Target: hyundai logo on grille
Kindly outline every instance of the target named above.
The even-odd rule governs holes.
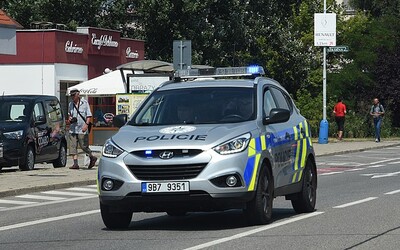
[[[171,151],[164,151],[160,153],[159,157],[162,159],[171,159],[174,155],[175,154]]]

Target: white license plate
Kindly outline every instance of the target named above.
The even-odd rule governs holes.
[[[142,193],[160,193],[185,192],[189,192],[189,182],[148,182],[150,183],[145,182],[141,183]]]

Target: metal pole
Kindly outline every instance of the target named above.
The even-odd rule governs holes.
[[[323,49],[323,118],[321,122],[320,123],[319,140],[317,141],[321,144],[325,144],[328,143],[329,124],[326,118],[326,69],[326,46],[324,46]],[[326,14],[326,0],[324,0],[324,14]]]
[[[183,42],[181,39],[180,44],[180,68],[182,71],[183,67]]]

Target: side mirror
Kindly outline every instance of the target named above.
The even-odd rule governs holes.
[[[128,117],[128,115],[126,114],[119,114],[121,115],[117,115],[113,117],[113,126],[120,128],[126,124]]]
[[[275,108],[270,111],[269,117],[264,118],[263,123],[265,125],[279,123],[285,122],[289,120],[290,116],[290,111],[286,109]]]

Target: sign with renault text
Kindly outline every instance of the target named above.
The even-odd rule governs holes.
[[[314,16],[314,46],[336,46],[336,14],[334,13],[315,13]]]

